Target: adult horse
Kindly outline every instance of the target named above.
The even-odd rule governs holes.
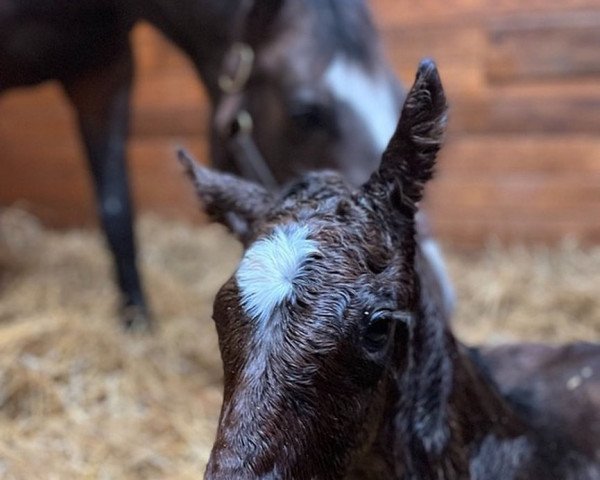
[[[59,81],[76,111],[95,187],[100,218],[115,260],[117,277],[123,299],[125,325],[145,326],[149,316],[136,264],[131,205],[125,158],[133,67],[129,32],[138,19],[147,19],[164,33],[191,58],[207,90],[214,109],[211,123],[212,157],[216,167],[243,174],[272,188],[305,170],[317,168],[336,168],[355,184],[362,182],[375,165],[396,123],[403,94],[381,52],[376,32],[364,0],[79,0],[0,0],[0,91],[54,79]],[[448,304],[451,296],[432,241],[424,240],[421,244],[431,260],[431,276],[439,279],[440,293]]]

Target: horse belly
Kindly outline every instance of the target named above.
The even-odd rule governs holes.
[[[10,0],[0,0],[0,91],[12,87],[34,85],[47,80],[57,79],[62,80],[68,79],[107,60],[120,49],[127,40],[129,26],[122,23],[116,12],[100,3],[86,2],[66,4],[60,1],[39,0],[33,7],[27,1],[17,4]]]

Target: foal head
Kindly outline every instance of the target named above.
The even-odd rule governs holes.
[[[398,121],[403,93],[381,51],[378,38],[365,0],[263,0],[254,4],[244,21],[242,40],[254,50],[254,59],[249,77],[240,91],[223,95],[217,103],[214,126],[226,139],[231,125],[239,111],[246,111],[253,120],[252,138],[276,180],[281,183],[313,169],[331,168],[341,172],[353,184],[360,185],[375,168]],[[217,166],[233,167],[222,143],[216,142],[214,151]]]
[[[418,307],[418,284],[414,268],[415,239],[414,216],[426,182],[431,178],[446,119],[446,101],[434,63],[426,61],[420,65],[416,80],[405,102],[400,121],[377,169],[361,187],[353,188],[336,172],[309,173],[277,197],[255,184],[198,166],[182,153],[182,159],[208,212],[242,236],[246,249],[238,269],[216,296],[213,317],[217,328],[224,369],[224,398],[218,431],[207,472],[207,479],[239,478],[318,479],[342,478],[372,455],[390,422],[383,422],[394,399],[395,382],[406,366],[412,318]]]

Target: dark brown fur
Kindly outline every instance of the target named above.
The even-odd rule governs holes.
[[[577,447],[600,462],[600,344],[581,342],[567,345],[552,345],[529,343],[482,348],[480,354],[486,362],[486,366],[499,384],[502,391],[537,427],[546,431],[556,429],[565,431]]]
[[[230,200],[237,194],[231,178],[199,167],[182,152],[181,157],[205,204],[219,219],[234,212],[243,225],[248,248],[283,225],[305,225],[319,248],[303,261],[304,274],[294,282],[294,295],[273,309],[265,324],[250,316],[242,305],[240,287],[235,275],[223,286],[215,301],[214,315],[223,361],[225,380],[224,397],[217,436],[206,474],[207,479],[403,479],[420,480],[461,479],[509,480],[540,479],[600,479],[600,467],[586,451],[577,448],[565,431],[540,429],[502,394],[469,350],[456,341],[438,303],[432,300],[432,286],[421,280],[415,237],[415,212],[426,182],[430,179],[446,122],[446,99],[434,64],[427,60],[420,65],[415,83],[409,94],[399,124],[379,168],[361,188],[350,187],[337,173],[310,173],[278,196],[263,191],[252,200],[247,182],[241,181],[239,202]],[[220,202],[214,192],[226,188],[227,201]],[[243,202],[243,210],[230,207]]]

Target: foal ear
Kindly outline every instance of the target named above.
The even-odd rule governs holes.
[[[380,167],[371,177],[365,185],[365,190],[379,195],[389,195],[397,193],[402,206],[407,207],[414,212],[417,204],[422,198],[424,185],[432,176],[437,154],[441,146],[447,120],[447,105],[445,95],[435,63],[431,60],[423,60],[419,66],[414,84],[406,98],[398,125],[383,155]]]
[[[205,211],[213,220],[223,224],[245,244],[257,221],[261,219],[268,209],[272,201],[272,196],[268,191],[258,184],[245,180],[233,175],[216,171],[200,165],[193,157],[181,148],[178,152],[178,157],[185,169],[186,174],[194,184]]]

